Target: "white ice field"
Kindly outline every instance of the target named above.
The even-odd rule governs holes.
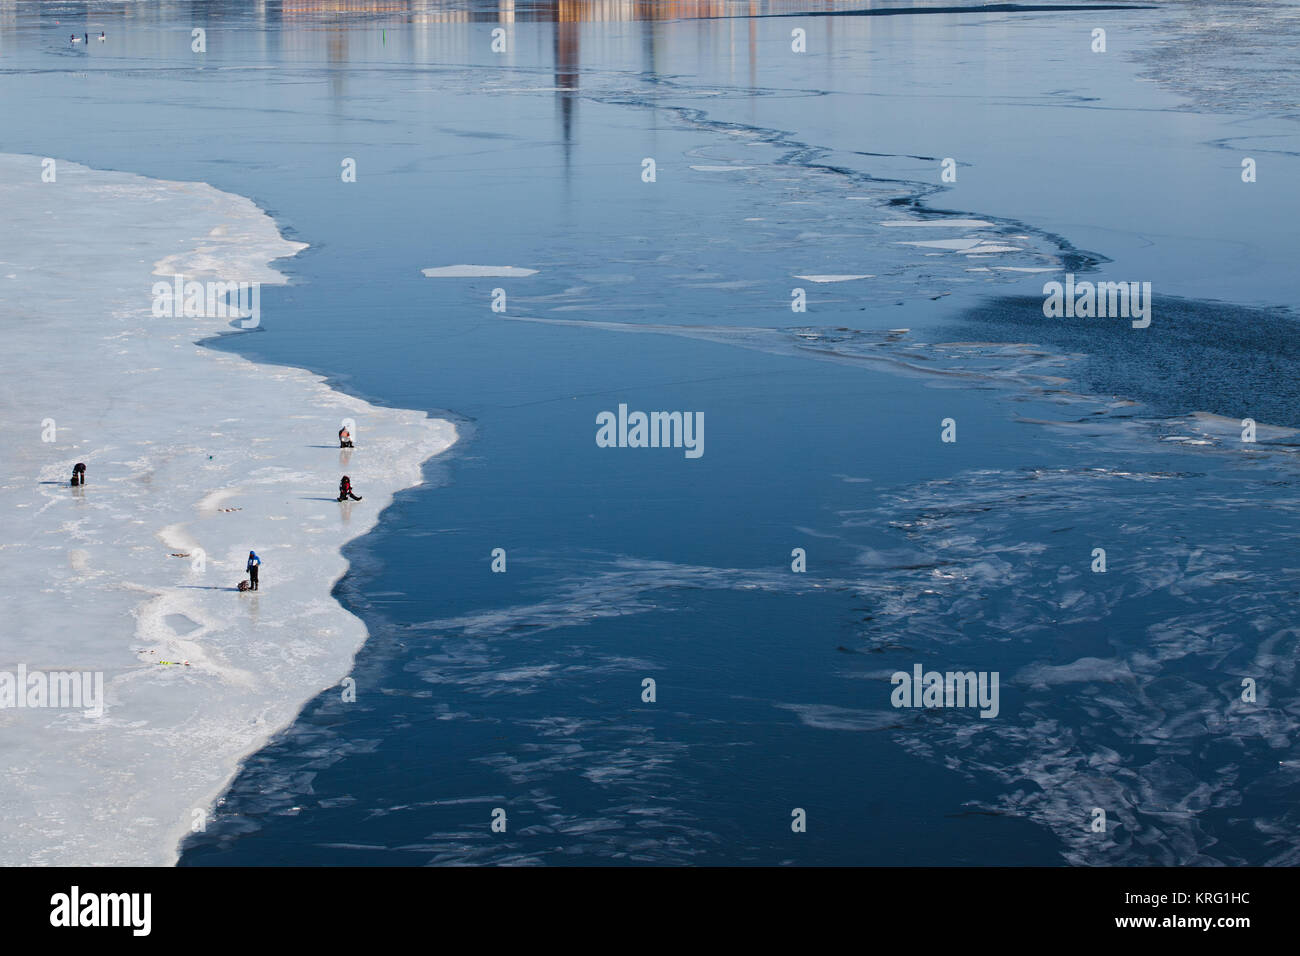
[[[0,540],[4,603],[0,637],[0,672],[103,672],[105,707],[99,718],[74,708],[5,706],[0,712],[0,864],[172,864],[182,839],[210,808],[243,758],[292,721],[304,702],[343,679],[366,635],[363,624],[331,598],[331,588],[347,569],[341,546],[370,529],[395,492],[422,483],[422,463],[456,441],[454,425],[419,412],[376,407],[328,388],[320,377],[299,369],[265,366],[194,343],[239,326],[239,319],[155,317],[153,285],[181,273],[189,281],[284,283],[270,263],[304,248],[281,237],[275,223],[250,201],[201,183],[166,182],[57,162],[54,182],[44,182],[42,157],[0,154],[0,313],[6,346],[0,356],[0,418],[5,531]],[[250,549],[263,558],[260,592],[237,592]],[[346,462],[336,443],[340,422],[353,419],[356,447]],[[364,501],[342,506],[333,500],[345,472]],[[68,486],[75,462],[88,465],[84,490]]]

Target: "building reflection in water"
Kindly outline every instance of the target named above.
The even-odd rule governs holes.
[[[579,69],[580,19],[567,17],[565,8],[582,4],[557,2],[554,32],[554,71],[557,103],[560,115],[561,133],[564,146],[565,180],[569,179],[573,129],[573,116],[576,106],[580,80]]]
[[[738,31],[745,29],[749,86],[757,85],[757,17],[788,13],[845,11],[870,8],[874,0],[256,0],[251,6],[244,0],[209,0],[201,4],[163,1],[138,11],[127,8],[123,19],[145,22],[186,12],[202,21],[228,24],[242,21],[278,28],[272,35],[284,54],[312,57],[320,51],[320,32],[328,33],[324,48],[330,69],[330,92],[336,104],[343,106],[349,62],[349,42],[363,25],[384,31],[384,46],[394,46],[411,60],[457,65],[476,61],[470,44],[482,39],[469,31],[441,32],[428,29],[439,24],[533,23],[553,25],[552,55],[558,118],[568,168],[574,134],[581,76],[580,44],[584,22],[649,22],[642,30],[643,70],[651,76],[660,71],[658,44],[665,38],[656,21],[703,19],[731,20],[727,25],[733,74]],[[888,0],[889,7],[921,7],[934,5],[939,0]],[[827,50],[830,46],[833,17],[825,18]]]
[[[728,18],[733,72],[738,18],[745,21],[749,86],[757,84],[757,17],[773,14],[870,8],[872,0],[278,0],[267,0],[259,5],[267,19],[331,30],[328,46],[332,94],[340,103],[344,92],[348,37],[359,21],[392,26],[414,59],[470,60],[472,36],[463,32],[455,37],[429,37],[406,27],[461,23],[535,23],[552,25],[553,74],[558,118],[563,145],[566,181],[569,173],[580,87],[580,50],[582,23],[606,21],[657,21]],[[642,29],[643,69],[650,76],[659,72],[657,43],[663,39],[654,25]],[[891,0],[891,6],[916,5],[914,0]],[[832,18],[826,18],[827,44],[832,30]],[[448,49],[446,42],[457,43],[458,49]]]
[[[871,8],[872,0],[705,0],[373,0],[268,0],[264,3],[267,19],[318,19],[332,15],[344,14],[382,18],[386,16],[410,22],[548,22],[639,21],[715,18]],[[935,0],[891,0],[890,7],[922,7],[934,4]],[[226,4],[211,1],[208,6],[215,8]]]

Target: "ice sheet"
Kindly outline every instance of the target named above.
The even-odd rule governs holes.
[[[0,669],[103,671],[107,706],[99,720],[68,709],[0,709],[0,763],[9,782],[0,794],[2,864],[171,864],[183,835],[203,819],[243,758],[292,721],[302,704],[346,676],[366,629],[330,596],[347,567],[340,547],[369,530],[397,491],[422,483],[422,463],[456,441],[454,426],[420,412],[377,407],[328,388],[319,376],[300,369],[262,366],[194,343],[239,326],[239,319],[155,317],[153,286],[179,272],[189,280],[285,283],[270,262],[300,251],[253,202],[200,183],[166,182],[58,162],[56,182],[43,182],[41,157],[0,154],[0,200],[9,226],[0,233],[0,309],[8,345],[0,359],[0,410],[8,460],[0,485],[10,510],[0,560],[8,596]],[[262,556],[261,591],[237,592],[249,549]],[[346,472],[364,501],[342,505],[334,500],[340,475]],[[347,456],[335,444],[344,418],[353,419],[356,448]],[[68,487],[72,464],[87,463],[85,489]],[[261,326],[274,322],[274,303],[261,295]]]

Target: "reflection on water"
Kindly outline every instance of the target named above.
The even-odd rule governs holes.
[[[564,145],[564,162],[567,179],[571,167],[572,151],[572,132],[575,103],[575,94],[579,86],[579,33],[572,19],[557,20],[554,37],[555,86],[561,121],[561,132]]]
[[[106,22],[170,23],[186,17],[207,26],[248,22],[285,28],[334,22],[354,24],[363,19],[379,24],[494,23],[533,22],[555,23],[688,20],[695,19],[768,17],[804,13],[813,14],[863,12],[869,13],[979,11],[985,4],[960,0],[691,0],[282,0],[190,0],[184,3],[173,0],[113,9],[87,9],[85,19]],[[78,19],[65,7],[38,10],[38,17],[68,24]],[[10,4],[0,4],[0,24],[17,21]]]
[[[406,0],[402,2],[361,2],[357,0],[292,0],[282,5],[264,4],[267,18],[274,16],[274,7],[280,6],[280,14],[286,19],[337,16],[371,16],[396,15],[406,17],[409,22],[580,22],[694,19],[872,8],[872,0],[703,0],[551,0],[480,2],[473,0]],[[938,1],[892,0],[887,6],[920,8],[939,5]]]
[[[977,10],[980,4],[941,0],[889,0],[883,3],[872,0],[282,0],[191,0],[187,2],[167,1],[139,5],[131,4],[118,9],[90,9],[87,18],[112,22],[172,22],[187,15],[197,22],[212,24],[241,21],[288,27],[298,23],[367,20],[392,23],[581,22],[637,21],[767,16],[786,14],[882,9],[917,9],[969,6]],[[37,16],[67,24],[76,19],[67,6],[37,10]],[[0,23],[17,21],[11,4],[0,3]]]

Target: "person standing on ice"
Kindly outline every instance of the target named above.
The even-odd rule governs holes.
[[[354,495],[349,477],[345,475],[340,482],[338,501],[341,502],[348,498],[358,501],[362,500],[361,496]]]
[[[259,567],[261,563],[261,559],[254,551],[250,551],[247,562],[247,570],[249,574],[250,586],[250,590],[258,590],[259,586]]]
[[[350,432],[345,424],[339,431],[339,436],[340,448],[350,448],[354,447]]]
[[[74,466],[71,482],[72,486],[85,485],[85,475],[86,467],[84,463],[78,462]]]

